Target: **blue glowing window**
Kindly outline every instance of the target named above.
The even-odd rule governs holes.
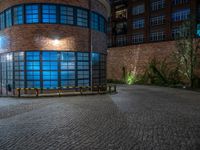
[[[24,80],[24,71],[15,71],[15,80]]]
[[[62,87],[69,86],[75,86],[75,80],[63,80],[62,79],[61,84]]]
[[[26,69],[29,70],[40,70],[40,62],[27,62],[26,65]]]
[[[40,88],[40,81],[27,81],[27,88]]]
[[[42,59],[45,61],[57,61],[58,59],[58,53],[56,52],[43,52],[42,55]]]
[[[15,62],[15,65],[14,66],[15,70],[24,70],[24,62]]]
[[[82,80],[78,80],[78,86],[89,86],[89,79],[84,80],[86,79]]]
[[[26,12],[26,23],[38,23],[39,21],[39,6],[34,4],[35,5],[26,5],[26,10],[25,8]]]
[[[27,71],[27,80],[40,80],[40,72],[38,71]]]
[[[98,53],[92,53],[92,65],[95,66],[99,66],[100,64],[100,54]],[[94,70],[94,67],[93,68]]]
[[[173,0],[172,3],[173,1],[173,5],[175,5],[187,3],[190,1],[188,0]]]
[[[137,15],[141,14],[145,12],[145,5],[143,4],[139,4],[141,5],[137,5],[132,8],[132,13],[133,15]]]
[[[39,61],[40,59],[40,52],[27,52],[26,55],[26,60],[29,61]]]
[[[23,22],[23,7],[21,6],[16,6],[18,7],[14,7],[13,11],[14,15],[13,20],[15,21],[13,22],[15,25],[19,24],[23,24],[24,20]]]
[[[60,8],[60,23],[65,24],[74,24],[74,9],[72,7],[62,6]]]
[[[95,13],[91,13],[91,28],[95,30],[99,30],[99,16]]]
[[[139,29],[144,28],[145,22],[145,20],[144,19],[141,19],[133,21],[133,28],[135,29]]]
[[[80,26],[84,27],[88,27],[88,14],[87,10],[79,9],[77,9],[77,25]]]
[[[0,16],[0,30],[3,30],[5,27],[5,17],[4,13],[1,13]]]
[[[61,62],[61,70],[75,70],[75,62]]]
[[[100,20],[99,23],[99,28],[101,32],[106,32],[106,23],[103,17],[100,17],[99,20]]]
[[[58,71],[43,71],[43,80],[58,80]]]
[[[176,11],[172,13],[172,20],[175,21],[180,21],[187,20],[189,17],[190,13],[190,9],[188,8],[185,9],[177,10]]]
[[[77,56],[78,58],[77,57],[78,61],[88,61],[89,59],[89,53],[83,53],[79,52]]]
[[[44,81],[43,84],[43,88],[54,88],[54,89],[58,87],[58,81]]]
[[[77,64],[77,68],[80,70],[88,70],[89,68],[89,62],[78,62]]]
[[[61,52],[61,61],[75,61],[75,53],[73,52]]]
[[[61,80],[70,80],[75,79],[75,71],[62,71],[61,74]]]
[[[100,54],[98,53],[92,53],[92,61],[95,62],[99,62],[100,60]]]
[[[9,9],[5,12],[6,18],[6,27],[11,27],[12,25],[12,18],[11,9]]]
[[[24,88],[24,81],[15,81],[15,88]]]
[[[57,9],[56,11],[56,6],[54,5],[43,5],[42,8],[42,22],[45,23],[56,23],[57,21],[56,13]]]
[[[56,62],[43,62],[43,70],[58,70],[58,63]]]
[[[89,71],[78,71],[78,79],[88,79],[89,77]]]

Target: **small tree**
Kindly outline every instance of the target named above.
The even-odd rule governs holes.
[[[198,59],[198,54],[200,43],[200,39],[197,37],[196,32],[197,34],[196,25],[196,21],[193,19],[191,19],[183,23],[180,29],[181,29],[178,37],[176,41],[176,45],[175,58],[178,64],[180,73],[188,80],[190,87],[194,87],[195,71],[197,69],[199,58]]]

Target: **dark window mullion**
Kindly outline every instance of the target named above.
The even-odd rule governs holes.
[[[61,16],[60,9],[60,5],[57,5],[56,8],[56,22],[57,24],[61,24]]]
[[[58,56],[57,61],[58,65],[57,63],[58,67],[57,69],[58,73],[58,87],[61,87],[61,52],[58,52],[57,56],[58,54],[57,58]]]
[[[42,12],[43,9],[42,8],[43,4],[39,4],[38,8],[39,6],[38,10],[39,8],[38,13],[38,18],[39,22],[38,20],[39,23],[43,23],[42,18],[43,18],[42,15],[43,17]]]
[[[25,15],[26,17],[25,12],[25,5],[21,5],[22,9],[22,24],[25,24],[25,18],[26,20]]]

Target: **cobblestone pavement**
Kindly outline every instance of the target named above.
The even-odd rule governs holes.
[[[89,150],[200,150],[200,93],[189,91],[174,89],[157,87],[143,86],[118,86],[118,94],[111,95],[84,96],[56,98],[24,99],[0,98],[0,150]]]

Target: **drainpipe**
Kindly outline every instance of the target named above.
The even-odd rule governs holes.
[[[91,16],[91,12],[92,8],[91,10],[92,4],[92,0],[89,0],[89,13],[90,11],[89,17],[89,21],[90,19],[89,24],[89,28],[90,26],[89,31],[89,37],[90,49],[89,47],[90,51],[90,82],[91,86],[90,84],[91,88],[91,92],[93,90],[93,86],[92,88],[93,84],[93,77],[92,79],[93,74],[92,59],[93,46],[92,41],[93,43],[92,39],[92,35],[91,22],[91,18],[92,20]]]

